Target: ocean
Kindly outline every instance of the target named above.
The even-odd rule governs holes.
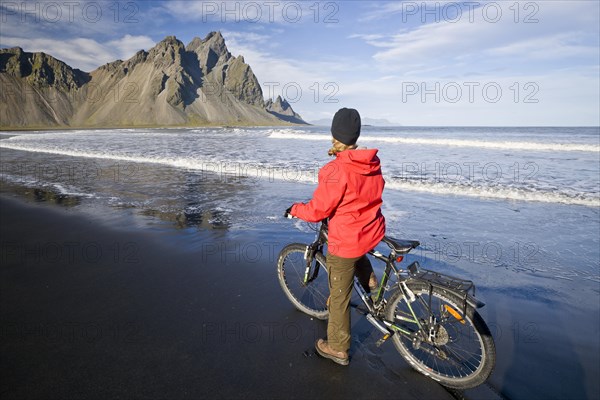
[[[485,305],[481,312],[494,333],[499,351],[497,367],[491,381],[497,386],[509,387],[502,394],[520,398],[598,397],[598,383],[581,377],[582,370],[591,376],[598,376],[598,334],[600,294],[600,128],[438,127],[363,127],[359,145],[378,149],[386,184],[382,211],[386,218],[388,236],[420,240],[422,245],[412,257],[425,267],[475,281]],[[288,242],[313,240],[312,225],[282,218],[283,211],[295,201],[308,201],[315,187],[319,168],[329,161],[330,134],[327,127],[302,127],[119,129],[19,132],[0,133],[1,170],[0,194],[41,202],[52,203],[88,214],[93,220],[110,225],[165,231],[165,238],[192,247],[205,243],[195,239],[202,232],[210,231],[223,237],[251,236],[269,245],[255,247],[276,252]],[[531,365],[521,359],[538,360],[555,357],[562,365],[557,370],[531,375],[532,387],[517,376],[530,373]],[[580,386],[575,392],[563,388],[565,379]],[[257,263],[257,268],[274,268],[275,259],[273,265]]]
[[[552,279],[574,280],[583,279],[598,284],[600,187],[600,133],[598,128],[418,128],[365,126],[358,145],[378,149],[386,182],[383,210],[389,235],[420,239],[425,249],[441,256],[548,275]],[[187,229],[222,229],[233,233],[289,230],[289,223],[279,217],[292,202],[309,200],[316,184],[319,168],[331,159],[327,155],[331,137],[326,127],[311,127],[82,130],[65,131],[5,132],[0,137],[2,191],[26,191],[31,196],[77,207],[106,219],[104,208],[125,211],[134,224],[157,227],[163,225]],[[566,256],[575,250],[583,260],[575,264]],[[118,224],[124,213],[113,213]],[[297,222],[296,228],[301,231],[307,229]]]

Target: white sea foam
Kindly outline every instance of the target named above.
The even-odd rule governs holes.
[[[555,203],[574,205],[580,205],[590,207],[600,207],[600,198],[587,195],[582,195],[572,196],[562,192],[556,191],[537,191],[505,186],[496,186],[490,187],[467,185],[460,185],[451,183],[418,181],[406,181],[390,178],[386,178],[386,189],[423,192],[439,195],[453,195],[493,199],[534,202]]]
[[[381,142],[411,145],[426,145],[441,146],[483,148],[507,150],[536,151],[569,151],[592,152],[600,152],[600,145],[586,144],[558,143],[529,142],[521,141],[494,141],[436,138],[418,138],[402,137],[380,136],[367,136],[365,135],[361,137],[361,142]],[[276,139],[299,139],[304,140],[327,141],[332,140],[330,135],[315,134],[291,133],[283,131],[276,131],[269,134],[269,138]]]
[[[71,186],[66,186],[61,184],[55,183],[53,183],[52,186],[57,189],[60,194],[70,196],[86,197],[89,198],[97,197],[96,195],[79,191],[78,189]]]
[[[71,185],[57,183],[47,182],[27,176],[17,176],[6,173],[0,173],[0,179],[1,179],[7,182],[13,183],[31,188],[42,187],[51,187],[56,192],[61,195],[84,197],[90,198],[97,197],[95,194],[86,193],[82,192],[77,188]]]
[[[27,187],[32,187],[36,186],[40,184],[40,181],[31,177],[19,176],[17,176],[3,172],[4,173],[0,173],[0,178],[6,182],[20,184],[18,185],[23,185]]]
[[[290,166],[276,166],[250,161],[241,161],[206,159],[198,157],[177,157],[143,156],[108,153],[104,153],[89,151],[71,150],[38,146],[21,143],[0,142],[0,147],[9,149],[40,153],[63,155],[73,157],[89,158],[140,163],[146,163],[162,165],[185,169],[203,171],[223,175],[234,175],[254,179],[260,179],[279,180],[303,183],[316,183],[317,170],[312,169],[306,169]]]

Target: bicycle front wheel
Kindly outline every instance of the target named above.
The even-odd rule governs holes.
[[[283,291],[296,308],[305,313],[316,318],[324,320],[328,318],[327,300],[329,296],[328,279],[325,258],[321,253],[317,253],[311,263],[308,273],[309,281],[305,283],[305,277],[307,264],[304,258],[307,247],[305,244],[294,243],[286,246],[282,250],[279,255],[277,266],[278,278]]]
[[[462,299],[453,293],[436,287],[431,291],[427,283],[408,281],[407,286],[415,294],[415,299],[409,306],[400,290],[393,294],[386,308],[386,318],[393,322],[398,332],[392,337],[396,348],[414,369],[450,388],[461,389],[473,388],[484,382],[492,372],[495,362],[495,346],[489,329],[477,311],[468,305],[465,314]],[[415,320],[415,316],[422,328],[420,330]]]

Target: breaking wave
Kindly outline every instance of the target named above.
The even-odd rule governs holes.
[[[535,151],[568,151],[591,152],[600,152],[600,145],[590,144],[562,143],[529,142],[525,141],[494,141],[463,139],[423,138],[400,137],[384,136],[367,136],[365,135],[361,137],[361,141],[368,142],[381,142],[412,145],[427,145],[478,148],[482,148],[506,150]],[[280,131],[270,133],[269,138],[276,139],[295,139],[308,140],[327,141],[331,140],[331,135],[288,133]]]
[[[546,191],[529,189],[506,186],[484,186],[438,182],[416,181],[401,180],[390,178],[386,178],[386,189],[422,192],[440,195],[451,195],[493,199],[515,201],[537,202],[566,204],[571,205],[580,205],[590,207],[600,207],[600,197],[583,194],[572,194],[560,191]]]

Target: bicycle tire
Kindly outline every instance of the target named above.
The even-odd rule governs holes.
[[[463,300],[455,294],[440,288],[434,287],[431,294],[431,309],[439,321],[444,308],[448,318],[435,336],[434,340],[417,341],[419,346],[405,334],[398,332],[392,336],[396,348],[406,361],[417,371],[437,381],[444,386],[455,389],[466,389],[475,387],[486,381],[495,366],[495,345],[489,329],[480,315],[474,308],[468,305],[464,316],[463,314]],[[410,304],[419,320],[429,320],[428,304],[429,298],[429,285],[423,282],[407,281],[407,286],[414,293],[416,300]],[[401,291],[397,290],[390,298],[385,311],[386,319],[409,329],[411,324],[414,332],[416,324],[396,319],[397,315],[410,315],[409,311]],[[444,306],[450,306],[457,317]],[[435,355],[436,349],[441,351]]]
[[[309,315],[318,319],[324,320],[328,318],[327,299],[329,295],[328,278],[325,257],[320,253],[316,253],[312,263],[313,269],[318,261],[320,265],[319,273],[316,279],[304,286],[303,281],[306,265],[304,257],[307,245],[298,243],[294,243],[288,245],[282,249],[279,255],[277,265],[278,278],[281,286],[284,292],[288,298],[297,309]]]

